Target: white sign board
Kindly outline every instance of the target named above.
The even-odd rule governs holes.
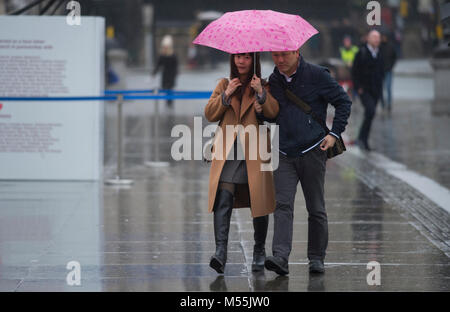
[[[81,17],[81,25],[67,25],[66,17],[40,16],[0,16],[0,97],[49,97],[102,96],[104,88],[104,19],[97,17]],[[99,101],[0,101],[0,180],[101,180],[103,165],[103,129],[104,103]]]

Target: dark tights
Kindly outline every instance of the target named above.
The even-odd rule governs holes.
[[[235,184],[233,183],[223,182],[219,182],[219,190],[226,190],[230,192],[234,197],[235,189]]]

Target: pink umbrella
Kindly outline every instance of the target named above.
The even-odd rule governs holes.
[[[228,12],[218,19],[209,24],[196,38],[193,43],[210,47],[224,51],[231,54],[268,51],[292,51],[297,50],[310,38],[319,32],[315,28],[302,18],[300,16],[282,13],[270,10],[243,10],[245,11]]]

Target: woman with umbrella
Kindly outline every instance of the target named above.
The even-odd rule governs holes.
[[[256,138],[244,134],[233,132],[236,126],[250,127],[255,126],[257,135],[256,142],[261,142],[259,129],[260,125],[257,115],[272,119],[276,117],[279,109],[277,101],[270,95],[268,86],[260,80],[261,71],[259,53],[230,54],[230,79],[223,78],[218,84],[205,108],[205,117],[211,122],[219,122],[219,130],[216,134],[213,149],[213,159],[211,164],[209,186],[209,211],[214,213],[214,230],[216,246],[216,251],[211,259],[210,266],[219,273],[223,273],[227,259],[227,246],[232,208],[250,207],[253,220],[255,245],[254,246],[252,270],[259,271],[264,269],[265,254],[265,243],[268,225],[268,215],[275,210],[275,198],[272,172],[260,170],[264,162],[260,157],[260,153],[256,151],[257,159],[252,159],[249,146],[254,145],[248,140]],[[270,134],[266,132],[267,136],[266,140],[270,149]],[[234,137],[234,142],[226,142],[226,138]],[[245,157],[238,157],[238,152],[243,151]],[[232,130],[231,136],[225,132]]]

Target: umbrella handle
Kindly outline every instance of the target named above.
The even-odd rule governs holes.
[[[253,59],[254,67],[254,75],[256,75],[256,52],[254,52],[254,61]]]

